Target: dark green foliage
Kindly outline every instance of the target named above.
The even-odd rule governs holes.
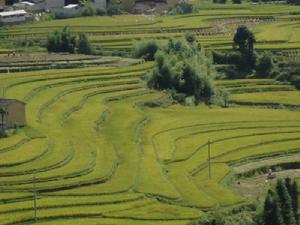
[[[123,14],[123,12],[124,10],[121,2],[116,2],[118,3],[112,3],[108,6],[107,10],[107,14],[108,16],[119,15]]]
[[[48,35],[47,44],[47,50],[50,52],[66,52],[73,53],[75,52],[76,42],[76,35],[72,34],[69,28],[68,27],[64,27],[62,31],[55,31],[52,33]]]
[[[240,0],[233,0],[231,1],[235,4],[241,4],[243,2]]]
[[[8,112],[4,107],[0,107],[0,116],[1,120],[0,123],[1,121],[0,128],[0,138],[5,137],[6,137],[5,129],[4,118],[7,114],[8,116]]]
[[[277,197],[275,193],[273,191],[269,190],[264,205],[264,211],[263,220],[265,225],[271,225],[269,224],[276,225],[284,225],[283,220],[281,212],[281,209],[278,203]]]
[[[232,209],[216,211],[217,212],[209,212],[198,220],[191,223],[190,225],[257,225],[257,218],[258,216],[256,211],[256,207],[254,208],[250,208],[249,209],[247,205],[242,205]]]
[[[221,64],[229,64],[233,65],[225,69],[225,73],[228,78],[243,78],[252,73],[255,68],[256,64],[256,54],[254,51],[254,44],[256,41],[254,34],[250,31],[244,26],[239,26],[234,37],[234,46],[237,47],[238,53],[232,53],[222,54],[214,52],[213,57],[214,63]],[[260,64],[259,67],[261,69]]]
[[[297,222],[298,220],[298,189],[296,181],[292,181],[290,178],[286,178],[285,181],[285,185],[291,198],[291,200],[293,211]],[[298,222],[297,224],[299,224]]]
[[[277,68],[277,72],[279,75],[275,78],[280,81],[284,81],[291,82],[299,91],[300,89],[300,63],[298,62],[282,62],[278,64]]]
[[[86,34],[81,32],[79,35],[78,46],[78,53],[85,54],[93,54],[94,51],[86,35]]]
[[[275,191],[269,190],[264,204],[263,219],[263,225],[295,225],[299,224],[298,221],[298,194],[296,182],[292,182],[290,178],[286,178],[285,180],[278,180],[276,184]]]
[[[256,41],[254,34],[250,31],[244,26],[240,26],[237,31],[234,37],[234,46],[238,48],[238,52],[221,54],[222,53],[213,52],[213,59],[214,63],[219,64],[229,64],[232,66],[225,67],[223,70],[227,77],[231,79],[239,78],[243,78],[252,73],[255,68],[258,68],[259,74],[264,73],[262,74],[267,75],[271,72],[272,66],[272,60],[270,64],[270,58],[262,57],[257,66],[256,63],[256,54],[254,50],[254,44]]]
[[[299,208],[298,191],[298,187],[296,181],[293,181],[292,184],[291,195],[292,201],[292,205],[294,212],[295,217],[297,224],[300,224],[299,221],[299,217],[298,212]]]
[[[185,14],[192,13],[193,11],[193,5],[187,1],[183,0],[185,1],[180,1],[173,10],[172,8],[172,11],[168,14]]]
[[[155,58],[157,65],[148,75],[147,83],[150,88],[161,90],[172,90],[171,93],[175,100],[183,101],[187,97],[193,97],[196,104],[200,103],[202,101],[208,104],[210,99],[215,94],[214,86],[204,70],[204,66],[206,57],[197,50],[196,46],[190,44],[184,40],[175,40],[171,39],[168,44],[167,48],[163,50],[160,50],[156,53]]]
[[[93,6],[91,2],[86,0],[87,1],[84,1],[83,5],[83,9],[81,15],[84,16],[95,16],[96,14],[96,10],[94,6]]]
[[[234,42],[237,47],[238,45],[239,51],[243,54],[249,54],[253,53],[254,48],[254,44],[256,41],[254,34],[245,26],[242,26],[238,27],[237,31],[234,37]]]
[[[260,77],[264,78],[269,77],[272,71],[273,67],[273,62],[271,56],[267,54],[263,54],[259,59],[257,64],[256,67],[256,74]]]
[[[295,218],[294,212],[292,206],[292,202],[291,197],[288,191],[284,181],[280,180],[277,183],[276,188],[276,192],[278,196],[279,205],[280,205],[284,222],[285,225],[295,225],[297,224]]]
[[[85,33],[80,33],[77,42],[77,37],[75,34],[71,33],[70,29],[68,27],[64,27],[62,31],[55,31],[48,35],[47,44],[46,44],[48,52],[64,52],[73,53],[77,52],[83,54],[93,54],[94,52],[93,48],[90,43]]]
[[[287,0],[288,5],[289,4],[296,5],[300,5],[300,0]]]
[[[228,0],[213,0],[213,3],[225,4],[227,1]]]
[[[196,40],[196,38],[194,34],[192,33],[185,33],[185,37],[186,41],[190,43],[191,44],[193,44]]]
[[[256,41],[254,34],[245,26],[238,27],[238,28],[233,40],[234,40],[234,45],[238,47],[238,49],[241,54],[242,55],[240,64],[238,66],[240,70],[240,71],[251,72],[251,71],[255,66],[256,60],[256,56],[254,52],[254,44]]]
[[[158,42],[154,40],[146,40],[148,41],[143,41],[136,44],[134,50],[134,56],[137,58],[142,58],[146,60],[154,60],[154,57],[159,48],[160,48]]]

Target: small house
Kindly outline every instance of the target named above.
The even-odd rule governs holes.
[[[15,126],[25,126],[26,124],[26,118],[25,105],[27,105],[23,102],[15,99],[4,99],[0,98],[0,108],[4,108],[7,113],[4,115],[4,119],[3,123],[5,128],[12,128]],[[2,122],[0,118],[0,123],[2,127]]]
[[[24,22],[26,21],[26,17],[27,13],[25,10],[13,10],[15,11],[10,11],[0,12],[0,23],[6,24],[13,23],[17,23]]]

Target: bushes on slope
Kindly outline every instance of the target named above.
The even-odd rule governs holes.
[[[201,102],[209,103],[212,96],[214,95],[215,91],[214,87],[209,76],[208,60],[204,53],[199,51],[197,47],[193,44],[191,44],[184,40],[176,40],[172,39],[168,41],[168,46],[163,49],[158,50],[155,55],[156,67],[150,71],[147,77],[147,83],[150,88],[161,90],[169,90],[176,101],[183,102],[188,97],[192,97],[195,104],[199,104]]]
[[[85,33],[80,33],[77,42],[77,36],[71,32],[69,28],[68,27],[64,27],[61,31],[57,31],[57,30],[49,34],[47,38],[47,42],[46,45],[48,52],[64,52],[73,53],[77,52],[83,54],[91,54],[93,53],[93,49]]]
[[[155,55],[158,50],[160,47],[157,41],[153,40],[145,40],[147,41],[142,41],[135,44],[134,51],[134,56],[137,58],[141,58],[145,60],[154,60]]]

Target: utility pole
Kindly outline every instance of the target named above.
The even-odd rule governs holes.
[[[34,175],[33,178],[33,195],[34,193],[33,199],[34,215],[34,221],[37,222],[37,198],[36,183],[36,179]]]
[[[208,140],[208,171],[209,179],[211,179],[211,142],[209,138]]]

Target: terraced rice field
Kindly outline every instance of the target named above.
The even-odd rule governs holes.
[[[231,172],[231,165],[236,162],[273,155],[300,152],[300,123],[298,111],[260,109],[253,107],[227,108],[199,106],[190,108],[177,105],[149,108],[142,103],[153,101],[162,101],[167,98],[164,93],[152,91],[145,88],[141,78],[154,63],[147,63],[121,68],[96,67],[66,70],[50,70],[9,74],[2,74],[0,78],[3,96],[26,101],[28,127],[21,129],[18,133],[0,141],[0,225],[34,223],[33,196],[37,192],[37,224],[44,224],[146,224],[187,224],[203,215],[206,211],[222,206],[230,206],[245,202],[245,198],[235,193],[222,183]],[[269,78],[262,80],[248,80],[218,81],[217,85],[234,92],[233,96],[257,94],[253,90],[262,90],[266,94],[284,90],[292,95],[296,92],[292,86],[275,82]],[[210,138],[211,144],[212,168],[212,178],[208,179],[207,144]]]
[[[163,107],[147,107],[145,103],[157,101],[170,103],[167,93],[148,90],[141,78],[154,66],[153,62],[142,63],[138,61],[113,57],[108,58],[75,56],[66,62],[55,56],[49,56],[38,63],[33,59],[24,60],[21,56],[7,57],[12,50],[0,46],[0,60],[0,66],[5,73],[0,74],[0,97],[21,99],[26,102],[27,119],[28,125],[9,137],[0,140],[0,225],[31,224],[52,225],[56,224],[121,225],[186,225],[211,210],[245,203],[247,199],[231,190],[226,184],[227,179],[235,172],[231,166],[263,158],[300,152],[300,92],[288,83],[278,82],[272,79],[216,80],[216,85],[229,93],[229,108],[210,106],[185,107],[177,104],[167,104]],[[255,31],[258,41],[256,49],[280,50],[280,54],[294,58],[298,58],[300,8],[283,5],[257,5],[245,3],[241,5],[203,5],[197,13],[189,15],[152,17],[126,15],[115,17],[98,17],[38,22],[31,24],[1,28],[0,35],[5,40],[44,39],[47,32],[68,25],[76,32],[85,31],[96,48],[114,51],[130,51],[137,40],[155,38],[164,41],[170,37],[182,37],[186,31],[195,32],[199,43],[209,49],[232,49],[232,35],[238,25],[245,24]],[[50,66],[54,64],[75,64],[73,69],[60,69]],[[211,178],[209,178],[208,157],[208,141],[211,149]],[[34,195],[37,199],[37,221],[34,216],[33,203]],[[85,63],[87,67],[74,68]],[[11,69],[10,74],[6,73],[7,67]],[[39,71],[24,72],[28,70],[38,70],[44,68]]]
[[[298,108],[300,104],[299,100],[299,96],[300,92],[295,89],[295,87],[287,83],[283,83],[270,79],[243,79],[239,80],[233,80],[217,81],[216,84],[231,94],[229,97],[229,101],[236,104],[243,105],[255,105],[276,107],[277,106]]]
[[[107,51],[115,51],[126,52],[130,51],[137,40],[158,38],[163,39],[174,37],[183,36],[185,32],[192,32],[196,34],[199,43],[209,49],[232,49],[232,37],[236,29],[240,25],[246,25],[256,33],[257,39],[256,48],[260,50],[267,50],[276,51],[284,49],[289,52],[300,48],[299,31],[299,23],[300,19],[299,15],[300,7],[296,6],[263,4],[256,4],[244,3],[240,5],[228,4],[224,5],[208,4],[200,5],[197,13],[186,15],[164,16],[153,16],[127,15],[108,17],[95,17],[77,18],[60,20],[46,21],[0,29],[0,37],[11,41],[28,39],[41,41],[45,39],[46,34],[52,30],[59,29],[67,25],[71,27],[74,32],[86,32],[97,49],[101,49]],[[23,49],[17,49],[19,52]]]

